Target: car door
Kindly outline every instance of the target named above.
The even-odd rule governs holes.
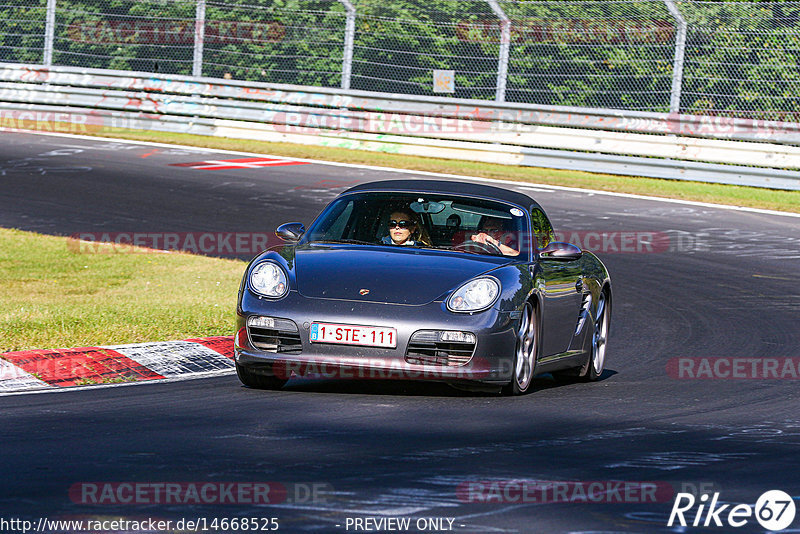
[[[541,316],[542,358],[568,350],[575,330],[581,305],[582,289],[579,284],[582,272],[580,259],[545,258],[540,256],[538,260],[541,270],[541,278],[544,283]],[[548,218],[540,208],[532,208],[531,213],[531,221],[537,249],[544,249],[554,238],[554,232]]]
[[[563,352],[568,350],[575,331],[581,304],[582,289],[579,284],[580,276],[580,260],[541,259],[540,262],[544,288],[542,311],[542,355],[547,356]]]

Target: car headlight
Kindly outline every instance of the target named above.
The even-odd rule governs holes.
[[[453,292],[447,301],[447,307],[450,311],[459,312],[472,312],[481,311],[491,306],[497,298],[500,292],[500,284],[496,279],[489,277],[482,277],[470,281],[461,286]]]
[[[288,285],[286,275],[281,267],[274,263],[267,261],[259,264],[253,268],[250,274],[249,280],[251,289],[260,295],[272,298],[278,298],[283,296],[287,293]]]

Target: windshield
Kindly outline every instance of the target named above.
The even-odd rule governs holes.
[[[381,246],[407,246],[451,250],[464,253],[503,256],[517,256],[528,253],[528,246],[523,236],[527,235],[528,221],[524,211],[512,205],[501,202],[451,195],[435,194],[389,193],[354,193],[336,200],[325,210],[309,229],[305,237],[306,242],[339,242]]]

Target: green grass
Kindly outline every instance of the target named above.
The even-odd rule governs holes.
[[[233,334],[237,289],[246,264],[242,261],[212,258],[182,253],[145,252],[131,253],[114,252],[110,247],[96,249],[107,253],[81,253],[68,245],[68,238],[47,236],[16,230],[0,229],[0,333],[0,351],[75,347],[182,339],[193,337]]]
[[[209,148],[279,155],[283,156],[443,173],[592,189],[759,208],[800,213],[800,191],[786,191],[696,182],[598,174],[585,172],[558,170],[440,159],[355,150],[332,147],[323,147],[199,136],[195,135],[115,129],[104,130],[97,135],[117,138],[178,144]]]

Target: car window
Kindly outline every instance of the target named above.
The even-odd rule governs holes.
[[[528,222],[524,211],[512,205],[497,201],[451,195],[372,192],[364,192],[341,197],[330,204],[310,227],[305,238],[306,242],[355,242],[360,244],[381,246],[399,244],[390,240],[390,223],[393,214],[406,213],[399,218],[413,219],[414,234],[407,243],[415,246],[440,249],[475,254],[499,254],[494,250],[474,244],[473,237],[490,220],[494,223],[496,240],[517,253],[528,252],[524,237]]]
[[[342,236],[346,236],[347,232],[347,226],[352,216],[354,206],[354,202],[351,201],[346,203],[338,215],[334,214],[331,218],[331,224],[328,231],[332,234]]]
[[[539,208],[535,208],[531,210],[531,222],[537,248],[541,249],[546,247],[550,242],[555,241],[555,236],[553,228],[545,213]]]

